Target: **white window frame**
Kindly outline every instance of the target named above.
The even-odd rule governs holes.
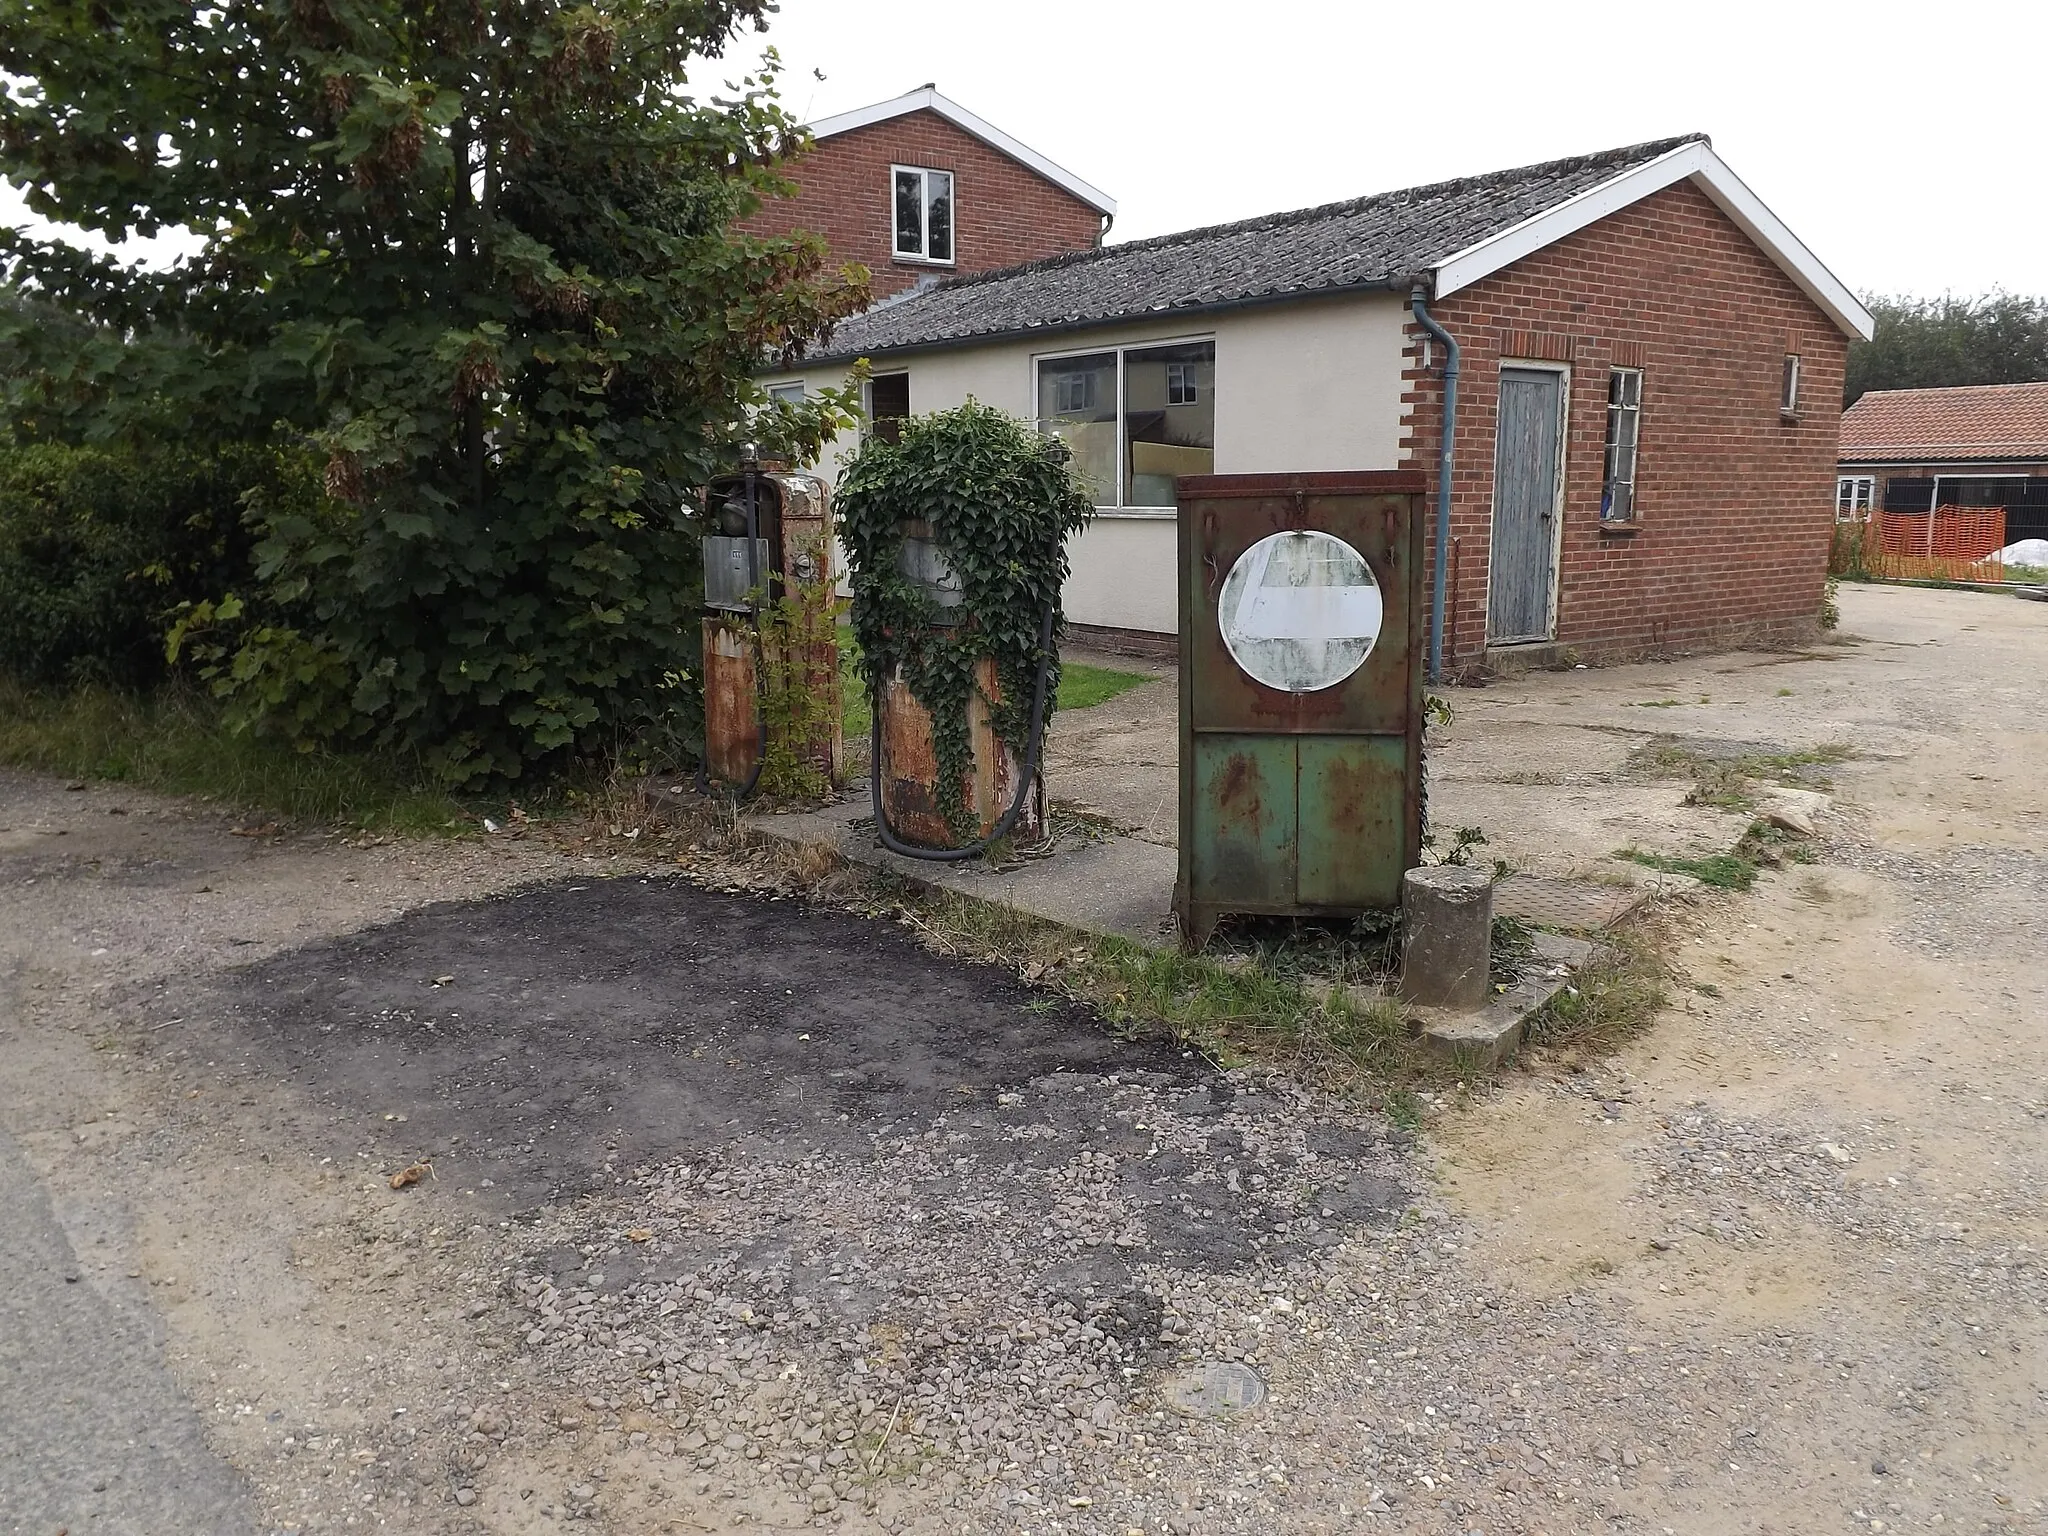
[[[1095,373],[1076,370],[1070,373],[1055,375],[1055,410],[1062,412],[1094,409],[1098,403],[1094,396]],[[1073,398],[1068,398],[1070,386],[1081,386],[1071,392]]]
[[[941,168],[912,165],[891,164],[888,186],[888,203],[892,256],[894,260],[943,267],[956,266],[959,235],[958,179],[955,172]],[[896,187],[898,175],[917,175],[920,179],[920,249],[914,252],[900,249],[897,222]],[[952,254],[942,259],[929,255],[930,233],[931,179],[934,175],[947,178],[952,210]]]
[[[1190,373],[1188,364],[1170,361],[1166,366],[1167,406],[1191,406],[1199,403],[1199,385]]]
[[[1874,475],[1853,475],[1838,475],[1836,491],[1836,519],[1840,522],[1863,521],[1868,519],[1874,509],[1876,479]]]
[[[1179,509],[1125,506],[1127,445],[1122,437],[1125,429],[1125,356],[1128,351],[1206,343],[1214,347],[1218,338],[1214,332],[1107,343],[1049,353],[1034,354],[1028,361],[1029,398],[1033,404],[1033,414],[1041,431],[1046,430],[1045,418],[1039,416],[1039,372],[1042,364],[1112,353],[1116,359],[1115,421],[1117,428],[1115,503],[1096,505],[1097,514],[1110,517],[1176,519]]]
[[[767,387],[767,393],[771,401],[800,404],[808,397],[804,380],[796,380],[772,384]]]
[[[1602,509],[1600,520],[1602,527],[1629,528],[1641,521],[1638,486],[1642,438],[1642,396],[1645,374],[1641,366],[1616,366],[1609,367],[1609,398],[1604,404],[1602,474],[1602,494],[1603,502],[1613,484],[1626,483],[1629,493],[1629,508],[1627,517],[1609,518]],[[1634,428],[1629,447],[1629,472],[1625,481],[1610,476],[1609,465],[1613,431],[1617,410],[1634,416]],[[1631,373],[1635,379],[1635,402],[1618,407],[1611,401],[1614,376]]]
[[[1800,353],[1787,352],[1784,356],[1783,371],[1781,375],[1781,392],[1780,413],[1782,417],[1795,417],[1798,413],[1802,366]]]

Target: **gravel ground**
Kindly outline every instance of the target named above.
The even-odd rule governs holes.
[[[2048,611],[1961,594],[1847,591],[1847,623],[1868,638],[1809,658],[1717,658],[1533,679],[1464,704],[1460,729],[1525,717],[1602,733],[1646,698],[1707,698],[1678,730],[1700,740],[1852,743],[1817,862],[1671,914],[1676,997],[1651,1034],[1596,1062],[1538,1061],[1465,1100],[1430,1104],[1415,1138],[1288,1083],[1116,1038],[1016,978],[931,957],[893,925],[805,907],[735,876],[497,843],[420,848],[242,836],[207,812],[0,776],[0,1114],[63,1241],[46,1259],[139,1321],[141,1353],[39,1313],[50,1373],[152,1380],[197,1429],[173,1448],[217,1504],[181,1529],[240,1531],[245,1498],[265,1530],[484,1533],[839,1529],[971,1533],[1644,1533],[2048,1530],[2048,1283],[2043,1276],[2048,966],[2037,932],[2048,755],[2036,682]],[[0,1451],[0,1531],[52,1535],[94,1475],[90,1445],[66,1460],[67,1420],[29,1401],[7,1422],[38,1456]],[[1265,1380],[1264,1405],[1221,1421],[1177,1411],[1182,1371],[1234,1360]],[[747,955],[743,975],[706,969],[711,949]]]

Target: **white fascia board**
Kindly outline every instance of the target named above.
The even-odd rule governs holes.
[[[826,118],[809,125],[814,138],[822,139],[921,110],[931,110],[1110,217],[1117,213],[1117,202],[1105,193],[928,86],[893,99]]]
[[[1689,178],[1849,336],[1869,340],[1874,332],[1874,318],[1856,298],[1703,141],[1694,141],[1623,173],[1437,263],[1433,269],[1435,294],[1442,297],[1468,286],[1668,186]]]

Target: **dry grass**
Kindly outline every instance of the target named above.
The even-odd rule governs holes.
[[[1602,948],[1564,991],[1529,1019],[1524,1032],[1532,1044],[1575,1060],[1608,1055],[1648,1031],[1670,999],[1671,970],[1663,958],[1665,931],[1655,913],[1602,936]]]

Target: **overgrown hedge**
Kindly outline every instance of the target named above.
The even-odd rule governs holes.
[[[165,637],[172,610],[245,582],[253,543],[243,524],[243,499],[251,493],[276,495],[291,469],[268,451],[250,446],[207,455],[172,447],[139,450],[42,443],[0,446],[0,671],[32,687],[64,687],[94,682],[132,689],[154,685],[166,676]]]

